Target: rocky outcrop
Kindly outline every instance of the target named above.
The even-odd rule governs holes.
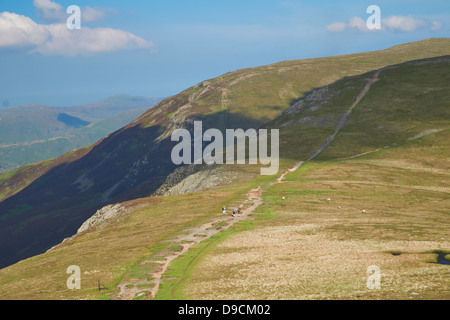
[[[84,222],[82,226],[78,229],[77,234],[90,230],[95,227],[101,227],[105,225],[119,217],[125,215],[129,211],[127,207],[121,204],[117,204],[111,205],[106,206],[99,210],[90,218]]]
[[[45,252],[49,252],[56,248],[60,245],[67,242],[72,240],[81,233],[90,231],[97,227],[101,228],[112,222],[117,220],[120,217],[122,217],[131,212],[128,206],[123,204],[115,204],[106,206],[96,212],[92,217],[85,221],[79,229],[78,229],[76,234],[71,237],[66,238],[59,244],[53,247]]]
[[[176,169],[173,173],[169,175],[165,182],[154,194],[155,196],[176,195],[200,191],[231,183],[239,177],[236,174],[231,171],[225,170],[224,166],[219,166],[215,165],[211,166],[207,165],[188,165]]]

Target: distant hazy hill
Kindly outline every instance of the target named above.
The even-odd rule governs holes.
[[[154,98],[137,97],[122,95],[118,95],[94,103],[70,107],[50,107],[39,105],[35,105],[15,107],[0,110],[0,172],[16,168],[21,165],[32,163],[56,157],[71,150],[89,145],[108,134],[120,128],[135,119],[147,109],[161,100]]]
[[[93,122],[113,116],[121,112],[138,108],[148,108],[163,100],[159,98],[152,98],[122,95],[117,95],[92,103],[71,107],[54,108],[60,112],[64,112],[76,117],[84,119]]]

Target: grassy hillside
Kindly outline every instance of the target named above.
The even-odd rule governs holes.
[[[435,129],[444,129],[449,127],[450,111],[450,94],[448,90],[450,79],[448,71],[450,63],[450,56],[418,60],[381,69],[378,73],[374,71],[357,76],[343,78],[325,87],[315,90],[305,98],[296,103],[277,118],[265,125],[266,128],[280,128],[280,154],[284,159],[305,160],[329,137],[333,134],[342,116],[351,105],[368,81],[376,76],[377,80],[370,85],[370,89],[352,112],[344,126],[337,134],[334,142],[317,157],[321,160],[334,159],[355,155],[398,143]]]
[[[380,80],[374,84],[369,92],[354,111],[346,126],[340,132],[332,146],[320,155],[319,159],[326,159],[343,157],[368,151],[395,143],[399,143],[417,135],[436,129],[448,128],[450,116],[450,91],[448,90],[450,82],[450,73],[448,72],[450,64],[450,56],[440,58],[423,60],[413,63],[408,63],[383,70],[379,76]]]
[[[204,128],[213,127],[221,129],[241,127],[245,129],[262,125],[297,103],[299,98],[316,88],[326,85],[333,87],[333,83],[344,76],[360,75],[372,70],[408,60],[446,54],[450,51],[450,39],[431,39],[376,52],[308,60],[288,61],[268,66],[237,71],[206,81],[162,102],[125,127],[74,156],[67,156],[27,168],[4,178],[0,183],[0,193],[9,197],[0,203],[0,218],[3,222],[0,228],[0,252],[3,266],[43,252],[66,237],[74,234],[79,226],[97,210],[107,204],[125,201],[151,195],[175,168],[170,159],[170,153],[174,144],[170,140],[170,135],[174,129],[182,127],[192,129],[192,119],[204,120]],[[365,83],[357,77],[344,79],[346,94],[336,95],[336,112],[331,113],[323,129],[320,123],[308,132],[305,138],[310,140],[308,149],[297,151],[297,144],[283,146],[296,152],[289,160],[303,159],[328,137],[343,110],[346,110]],[[299,130],[293,138],[305,139]],[[44,166],[45,170],[35,170]]]
[[[450,202],[448,182],[450,170],[449,153],[450,130],[445,130],[401,145],[349,160],[314,162],[307,163],[296,172],[287,176],[285,182],[266,187],[263,206],[258,209],[259,214],[272,218],[258,221],[217,238],[196,260],[200,248],[191,254],[191,260],[174,262],[172,270],[190,262],[189,276],[174,288],[170,286],[172,273],[167,274],[166,287],[172,291],[162,290],[159,295],[172,298],[208,299],[327,299],[450,299],[450,270],[448,265],[437,264],[438,252],[450,253],[449,210]],[[381,273],[381,290],[367,289],[367,268],[372,265],[379,266]]]

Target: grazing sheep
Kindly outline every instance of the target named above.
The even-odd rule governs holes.
[[[366,213],[366,210],[362,210],[362,213]]]
[[[338,206],[338,209],[341,209],[341,206]]]
[[[328,198],[327,201],[330,202],[331,200],[331,198]]]

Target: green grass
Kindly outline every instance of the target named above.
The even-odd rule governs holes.
[[[20,191],[23,187],[23,185],[10,187],[12,186],[10,186],[5,184],[4,182],[6,182],[11,178],[16,176],[30,168],[33,165],[26,165],[14,170],[5,172],[0,174],[0,186],[2,186],[0,189],[2,191],[0,194],[0,201],[4,200],[6,197],[16,192]],[[27,183],[27,181],[24,182]]]
[[[213,228],[214,228],[218,230],[223,229],[221,228],[228,225],[228,223],[224,221],[216,223],[213,224]]]
[[[12,177],[13,176],[17,175],[18,173],[22,172],[31,166],[32,165],[26,165],[17,169],[2,173],[1,175],[0,173],[0,183]]]
[[[171,246],[167,249],[173,252],[178,252],[182,250],[183,248],[183,246],[181,245],[175,245]]]

